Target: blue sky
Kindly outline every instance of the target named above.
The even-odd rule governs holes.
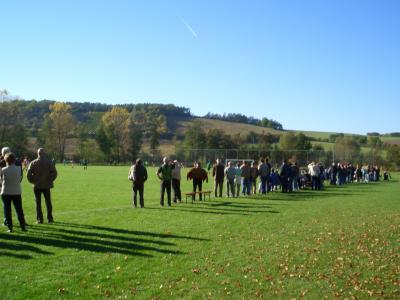
[[[286,129],[293,129],[363,133],[374,131],[383,132],[400,131],[398,119],[400,111],[400,1],[352,0],[208,1],[0,1],[0,89],[6,88],[12,94],[26,99],[123,103],[149,102],[168,103],[189,107],[194,114],[234,112],[260,118],[265,116],[281,122]]]

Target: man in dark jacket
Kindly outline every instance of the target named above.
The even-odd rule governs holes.
[[[268,163],[268,158],[266,164],[264,159],[261,159],[261,163],[258,167],[259,174],[261,179],[261,190],[262,194],[266,194],[267,192],[267,184],[268,178],[270,174],[271,169],[269,164]]]
[[[28,168],[27,173],[27,177],[28,181],[34,185],[34,192],[36,204],[37,220],[38,225],[43,223],[43,215],[41,205],[41,194],[44,195],[47,212],[47,219],[49,223],[54,222],[52,211],[51,195],[50,190],[53,186],[53,182],[57,177],[57,172],[55,167],[53,163],[46,157],[45,152],[43,148],[39,148],[37,154],[38,154],[38,158],[31,162]]]
[[[289,190],[289,178],[291,173],[291,169],[287,163],[286,159],[285,161],[284,159],[280,169],[280,177],[282,192],[288,192]]]
[[[133,183],[133,205],[136,209],[137,205],[137,193],[139,193],[140,207],[144,209],[144,184],[147,180],[148,178],[147,169],[143,166],[142,161],[142,160],[138,158],[135,163],[130,169],[128,177],[128,179],[132,181]]]
[[[213,167],[212,176],[213,174],[214,180],[214,189],[215,197],[222,197],[222,195],[224,179],[225,174],[224,173],[225,168],[223,164],[221,162],[219,158],[218,160],[217,158],[216,163]]]
[[[248,161],[244,161],[244,162],[240,168],[241,168],[243,181],[243,189],[242,191],[243,195],[250,195],[251,189],[251,169],[250,165]]]
[[[162,166],[159,168],[156,174],[159,179],[160,179],[161,183],[161,190],[160,205],[164,207],[164,197],[165,191],[167,192],[167,196],[168,206],[171,206],[171,191],[172,171],[172,167],[167,157],[164,157]]]

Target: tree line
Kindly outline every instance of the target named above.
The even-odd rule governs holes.
[[[161,155],[159,148],[161,138],[169,131],[168,119],[175,116],[190,117],[190,109],[170,105],[150,104],[109,105],[94,103],[75,104],[50,101],[28,101],[4,99],[4,94],[0,106],[0,146],[9,146],[20,156],[34,156],[30,151],[39,145],[45,147],[54,158],[61,161],[66,158],[65,152],[73,152],[75,159],[87,159],[98,162],[127,162],[139,156],[157,160]],[[327,158],[334,156],[339,159],[362,163],[366,161],[400,167],[400,146],[383,143],[381,136],[371,135],[366,136],[356,135],[332,134],[328,140],[333,144],[333,149],[326,149],[314,139],[302,134],[289,131],[279,134],[253,132],[231,135],[217,129],[204,130],[201,121],[192,121],[182,137],[175,136],[168,141],[174,143],[176,151],[174,156],[183,160],[190,160],[190,149],[237,149],[245,151],[255,151],[269,149],[275,153],[282,151],[308,151],[321,154],[325,153]],[[73,144],[74,150],[68,149]]]
[[[250,116],[250,117],[237,113],[220,114],[212,113],[208,112],[204,117],[204,118],[220,120],[239,123],[254,125],[263,127],[267,128],[271,128],[277,130],[283,130],[283,128],[282,124],[277,121],[270,119],[269,119],[265,117],[261,119],[255,118]]]

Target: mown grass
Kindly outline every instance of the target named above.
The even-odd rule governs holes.
[[[87,170],[59,166],[59,174],[53,194],[55,224],[35,225],[33,192],[24,179],[23,201],[27,220],[31,225],[25,234],[17,228],[13,234],[0,231],[0,299],[64,299],[68,298],[95,299],[107,298],[170,299],[234,299],[279,298],[284,299],[301,298],[314,299],[387,297],[391,299],[400,298],[400,275],[399,238],[400,211],[398,174],[389,182],[330,187],[321,192],[305,191],[293,194],[274,193],[265,198],[258,195],[250,198],[220,198],[209,201],[174,205],[170,207],[159,207],[159,187],[154,175],[155,169],[149,168],[150,180],[146,185],[144,209],[131,209],[131,191],[127,177],[128,167],[91,167]],[[190,183],[183,180],[183,191],[190,191]],[[210,182],[205,188],[211,188]]]

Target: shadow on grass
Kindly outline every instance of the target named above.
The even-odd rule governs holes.
[[[192,204],[185,204],[175,205],[171,207],[166,208],[156,207],[149,207],[148,209],[160,210],[171,211],[176,211],[201,213],[206,214],[229,215],[250,215],[256,213],[280,213],[275,210],[271,210],[272,207],[268,205],[253,204],[249,202],[246,203],[242,202],[236,202],[226,201],[222,202],[210,201],[196,201]]]
[[[354,184],[350,184],[338,186],[332,186],[328,185],[322,190],[317,190],[317,191],[309,189],[303,190],[296,192],[289,193],[273,192],[269,198],[268,196],[268,200],[299,201],[306,201],[315,200],[315,198],[320,199],[332,197],[343,196],[348,196],[361,195],[375,191],[378,186],[374,184],[352,183]]]
[[[134,231],[109,227],[70,223],[56,222],[48,225],[37,225],[29,226],[29,231],[25,233],[16,232],[11,234],[5,233],[0,233],[0,249],[10,251],[0,251],[0,257],[5,256],[20,259],[30,259],[34,257],[33,255],[51,255],[54,253],[42,249],[43,246],[64,249],[69,249],[79,251],[87,251],[99,253],[113,253],[136,256],[147,257],[152,257],[154,253],[179,255],[185,253],[180,251],[173,249],[177,245],[172,240],[179,239],[184,239],[202,241],[208,240],[194,237],[139,231]]]

